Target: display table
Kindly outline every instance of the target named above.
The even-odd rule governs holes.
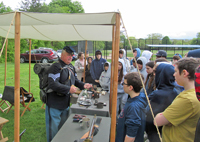
[[[81,128],[79,123],[77,122],[73,122],[73,116],[76,114],[72,113],[69,117],[68,119],[61,128],[53,139],[52,142],[74,142],[76,140],[81,138],[85,133],[89,131],[89,127],[88,129],[83,129]],[[110,130],[111,118],[107,117],[102,117],[97,115],[97,117],[101,117],[102,118],[101,122],[99,126],[99,131],[95,137],[94,135],[93,141],[96,142],[109,142]],[[94,116],[95,115],[86,115],[90,120],[90,126],[92,121],[92,120]]]
[[[8,137],[4,138],[3,137],[2,131],[3,125],[9,121],[10,120],[8,120],[4,118],[0,117],[0,142],[3,142],[8,141]]]
[[[107,92],[106,95],[103,96],[102,94],[98,100],[97,98],[98,102],[102,102],[106,103],[106,107],[105,105],[104,107],[100,109],[101,108],[97,108],[97,106],[93,104],[92,105],[88,107],[84,106],[79,106],[79,104],[78,103],[74,104],[72,104],[72,106],[70,108],[70,114],[72,113],[83,114],[88,115],[92,115],[97,114],[95,115],[100,116],[108,117],[110,116],[109,111],[109,96]],[[93,101],[94,103],[94,100]]]

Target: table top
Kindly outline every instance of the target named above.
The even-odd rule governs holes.
[[[8,120],[4,118],[0,117],[0,125],[7,123],[9,120]]]
[[[83,129],[81,128],[79,123],[75,122],[73,122],[73,116],[76,115],[72,113],[69,117],[68,119],[61,128],[53,139],[52,142],[74,142],[76,140],[81,138],[85,133],[89,131],[89,127],[88,129]],[[102,118],[101,122],[99,126],[99,130],[97,134],[97,135],[94,136],[93,141],[96,142],[109,142],[110,130],[111,118],[107,117],[102,117],[97,115],[97,117],[101,117]],[[92,120],[94,116],[95,115],[86,115],[90,120],[90,126],[92,121]]]
[[[88,115],[92,115],[97,114],[95,115],[100,116],[108,117],[110,116],[109,111],[109,95],[107,92],[106,95],[101,95],[99,99],[98,100],[97,98],[98,102],[102,102],[106,103],[106,106],[103,106],[103,108],[97,108],[97,106],[93,104],[92,105],[88,107],[84,106],[79,106],[79,104],[78,103],[74,104],[72,104],[72,106],[70,108],[70,114],[73,113],[83,114]],[[94,103],[94,100],[93,101]]]

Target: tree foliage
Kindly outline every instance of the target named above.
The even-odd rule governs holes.
[[[162,38],[162,44],[171,44],[171,42],[168,36],[166,36]]]
[[[2,1],[0,4],[0,13],[9,12],[13,11],[12,10],[10,7],[6,7],[3,3]]]

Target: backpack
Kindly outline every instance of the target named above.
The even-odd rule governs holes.
[[[48,71],[50,67],[52,64],[53,63],[36,63],[34,66],[34,71],[37,75],[38,73],[39,80],[40,96],[41,101],[44,103],[46,103],[47,99],[47,95],[48,79]]]
[[[48,73],[50,66],[51,68],[52,63],[36,63],[34,66],[34,71],[37,75],[38,73],[39,80],[40,94],[40,98],[43,103],[46,103],[47,101],[47,93],[53,92],[53,90],[48,88]],[[69,72],[68,76],[68,80],[64,83],[67,84],[71,77],[71,73],[69,70],[68,74]],[[61,70],[61,71],[66,68],[68,68],[68,66],[62,67],[59,63]],[[57,93],[57,95],[63,96],[63,94],[61,94]]]

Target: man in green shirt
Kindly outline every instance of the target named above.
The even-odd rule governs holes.
[[[179,85],[183,86],[185,90],[178,95],[174,100],[170,106],[165,109],[165,111],[160,113],[156,115],[154,122],[154,124],[159,126],[163,126],[162,132],[162,136],[163,142],[193,142],[194,140],[197,122],[200,117],[200,103],[197,99],[195,90],[194,81],[195,70],[199,64],[194,58],[184,58],[175,63],[175,71],[174,75],[176,80]]]

